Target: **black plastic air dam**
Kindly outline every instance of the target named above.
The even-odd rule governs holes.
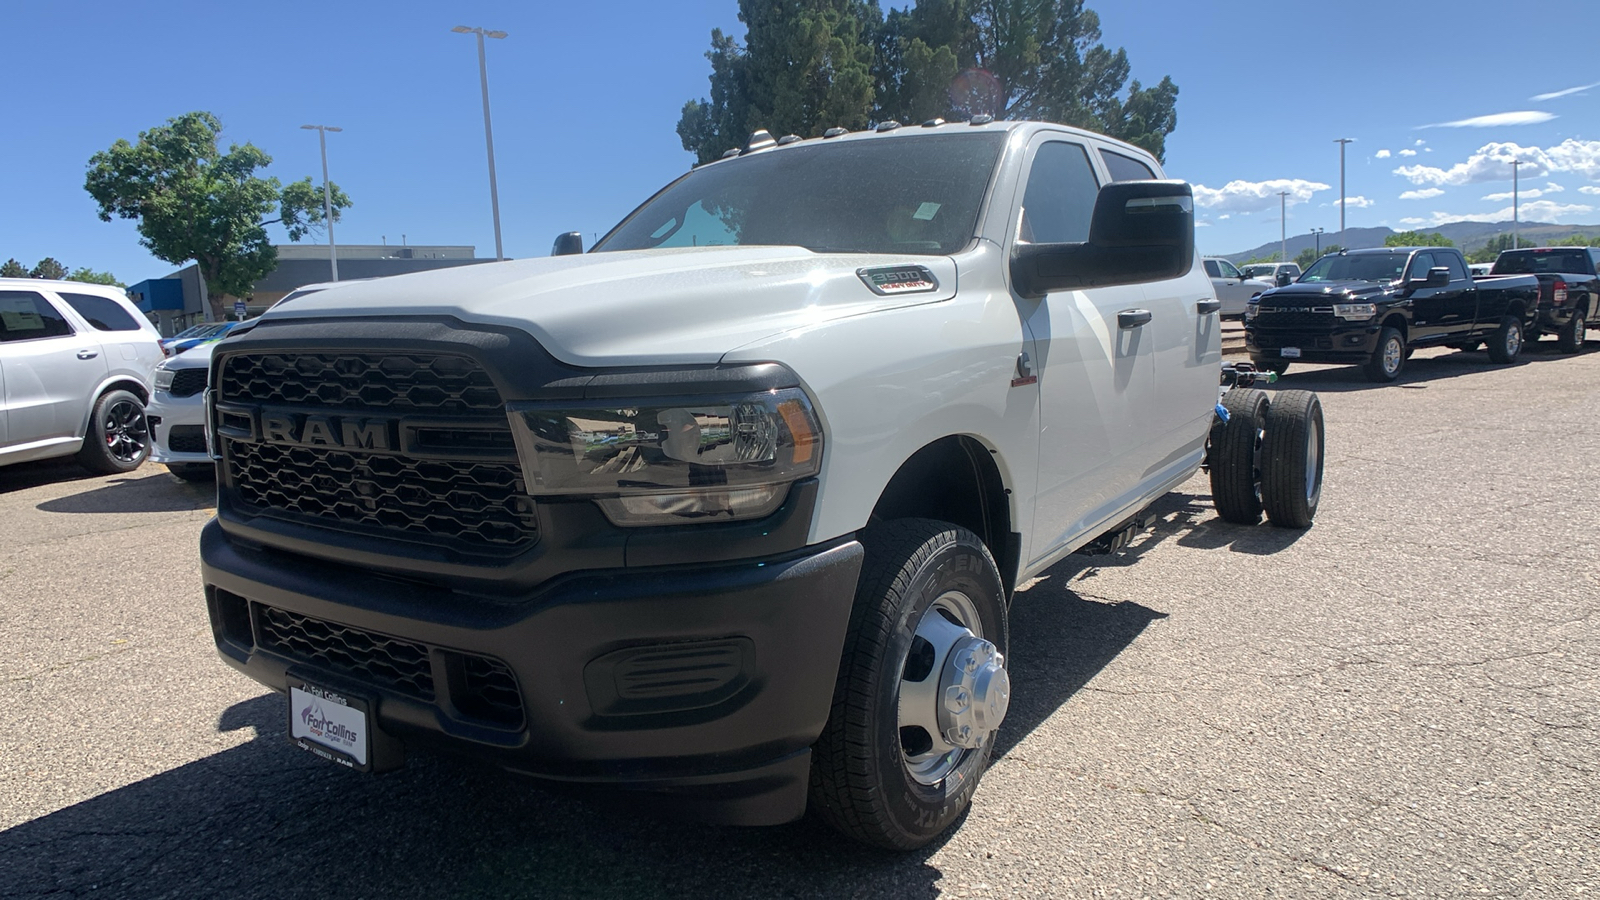
[[[862,556],[861,545],[849,537],[788,555],[723,564],[592,571],[560,578],[515,603],[479,599],[438,588],[376,579],[359,569],[233,545],[214,520],[201,532],[202,567],[208,598],[222,591],[271,608],[428,646],[434,654],[467,653],[501,660],[512,670],[522,695],[527,724],[519,731],[497,731],[455,716],[446,688],[433,702],[333,675],[327,680],[375,698],[376,725],[408,743],[429,744],[538,777],[672,793],[704,820],[758,824],[787,821],[803,812],[808,750],[826,722]],[[710,705],[687,709],[670,702],[654,713],[647,704],[627,706],[625,715],[598,713],[585,677],[591,663],[631,647],[667,647],[686,642],[747,641],[750,649],[737,693],[708,693]],[[307,675],[307,665],[239,641],[240,624],[209,603],[218,649],[224,660],[265,685],[284,691],[289,667]]]

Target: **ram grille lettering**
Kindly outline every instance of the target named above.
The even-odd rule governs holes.
[[[261,412],[260,417],[260,432],[264,442],[301,446],[358,450],[387,451],[395,449],[395,425],[391,420]]]

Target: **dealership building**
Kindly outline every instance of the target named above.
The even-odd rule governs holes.
[[[347,281],[382,277],[495,261],[476,257],[474,246],[339,245],[337,251],[340,281]],[[213,318],[197,265],[191,264],[165,277],[142,281],[127,288],[131,299],[154,322],[165,337]],[[243,298],[225,296],[222,307],[231,313],[242,298],[248,318],[258,315],[296,288],[332,279],[328,245],[279,245],[276,269],[255,283],[249,295]]]

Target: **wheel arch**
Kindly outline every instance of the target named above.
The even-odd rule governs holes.
[[[88,436],[90,419],[93,414],[95,404],[108,393],[115,390],[126,390],[138,397],[142,405],[148,406],[151,399],[150,388],[138,380],[126,375],[112,375],[95,390],[83,416],[78,435],[81,439]]]
[[[878,497],[867,525],[903,518],[926,518],[948,522],[971,530],[985,543],[999,568],[1008,598],[1015,587],[1021,552],[1021,535],[1014,530],[1009,494],[994,456],[995,452],[970,435],[951,435],[924,445],[901,464]]]
[[[1409,324],[1404,316],[1396,312],[1391,312],[1383,321],[1380,327],[1388,327],[1395,328],[1401,335],[1403,339],[1409,342]]]

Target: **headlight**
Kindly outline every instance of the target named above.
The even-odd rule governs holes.
[[[175,373],[163,364],[156,367],[154,373],[154,389],[162,391],[170,391],[173,383]]]
[[[1334,314],[1340,318],[1350,320],[1363,320],[1373,318],[1376,314],[1376,305],[1371,303],[1349,303],[1345,304],[1334,304]]]
[[[1258,316],[1260,303],[1258,298],[1252,298],[1248,301],[1244,315],[1246,320],[1253,320]]]
[[[510,403],[513,429],[531,495],[591,496],[615,525],[636,526],[757,518],[771,514],[786,499],[790,483],[818,472],[824,442],[815,412],[802,390],[790,388],[734,397],[655,399],[637,404]]]

